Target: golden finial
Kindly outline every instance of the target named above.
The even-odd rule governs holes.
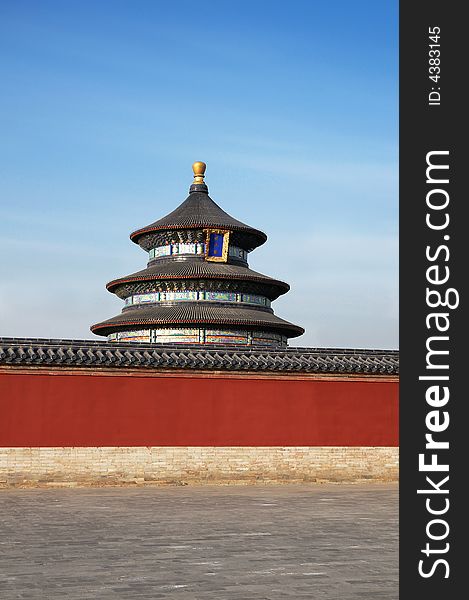
[[[204,174],[206,169],[206,165],[205,163],[200,161],[197,161],[193,163],[192,167],[194,175],[193,185],[204,185]]]

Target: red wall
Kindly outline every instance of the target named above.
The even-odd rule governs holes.
[[[0,373],[0,446],[34,447],[41,446],[328,446],[398,446],[398,383],[391,381],[338,381],[310,379],[260,379],[209,377],[157,377],[86,374],[29,374]]]

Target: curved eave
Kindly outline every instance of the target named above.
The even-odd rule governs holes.
[[[290,287],[288,284],[275,280],[267,280],[263,278],[250,277],[250,278],[225,275],[212,275],[203,277],[199,275],[188,276],[172,275],[165,275],[164,277],[150,276],[133,277],[123,278],[111,281],[106,285],[106,289],[112,293],[114,289],[120,285],[128,283],[143,282],[147,282],[170,279],[173,280],[184,280],[205,279],[249,281],[277,287],[283,289],[279,295],[289,292]]]
[[[211,263],[201,260],[196,261],[172,261],[160,262],[136,273],[110,281],[105,287],[112,293],[121,285],[131,283],[173,280],[213,280],[240,281],[258,283],[276,289],[276,293],[272,294],[270,299],[273,300],[289,291],[290,286],[285,282],[271,278],[248,268],[232,264]]]
[[[147,226],[130,233],[130,239],[138,245],[140,237],[145,234],[160,231],[171,231],[191,229],[195,229],[218,228],[245,234],[259,239],[253,249],[260,246],[267,241],[267,235],[263,232],[256,229],[244,227],[211,222],[211,223],[197,221],[191,223],[170,225],[152,226]]]
[[[211,314],[190,315],[184,314],[185,307],[176,307],[172,309],[156,309],[149,308],[126,312],[100,323],[91,326],[91,331],[98,335],[105,335],[128,328],[159,326],[190,327],[204,325],[212,325],[225,328],[245,327],[251,329],[257,329],[280,333],[290,338],[299,336],[304,333],[304,329],[280,318],[273,314],[260,311],[245,309],[239,310],[231,315],[225,307],[210,309]],[[216,311],[220,311],[220,316],[216,316]],[[197,313],[199,307],[195,307]]]
[[[148,233],[162,231],[170,231],[190,229],[219,228],[243,234],[251,238],[250,245],[252,249],[264,243],[267,239],[266,234],[259,230],[233,217],[221,208],[208,194],[208,190],[205,185],[202,189],[195,189],[191,186],[189,196],[177,207],[171,213],[152,223],[131,233],[130,238],[133,242],[138,244],[141,236]]]

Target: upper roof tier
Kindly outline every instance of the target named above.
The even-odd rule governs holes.
[[[219,228],[224,229],[242,234],[244,250],[250,251],[264,243],[267,239],[266,234],[232,217],[213,201],[208,194],[208,189],[203,180],[205,168],[205,163],[194,163],[195,180],[191,186],[189,195],[184,202],[169,214],[149,225],[133,232],[130,237],[133,242],[141,245],[140,241],[145,235],[153,232],[173,230],[207,228]]]

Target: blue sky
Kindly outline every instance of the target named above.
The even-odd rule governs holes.
[[[207,162],[206,178],[211,197],[232,215],[268,233],[268,242],[250,256],[251,268],[290,282],[291,291],[272,305],[277,314],[305,327],[306,333],[295,345],[397,348],[398,97],[397,70],[398,49],[397,1],[302,1],[212,2],[103,0],[78,2],[3,0],[0,4],[0,254],[0,335],[98,339],[89,332],[89,325],[119,313],[123,303],[104,289],[105,282],[145,267],[146,256],[128,237],[130,232],[172,211],[187,195],[193,160]]]

